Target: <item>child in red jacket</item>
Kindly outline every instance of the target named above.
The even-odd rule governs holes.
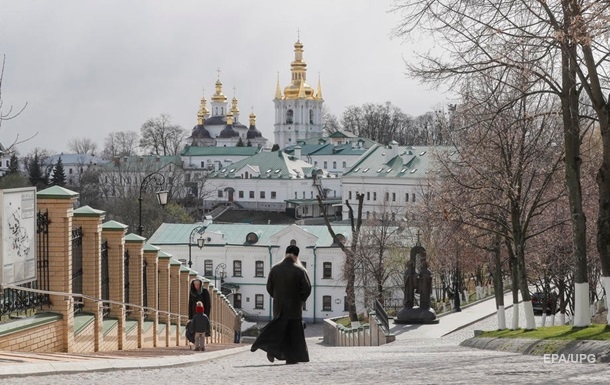
[[[195,313],[191,321],[191,325],[192,331],[195,335],[195,351],[205,351],[205,336],[210,333],[210,322],[208,317],[204,312],[204,307],[202,302],[198,301],[196,304]]]

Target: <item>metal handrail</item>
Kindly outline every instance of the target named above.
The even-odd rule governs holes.
[[[156,312],[159,316],[163,315],[168,316],[170,322],[173,320],[179,324],[183,318],[188,320],[188,316],[161,310],[149,307],[111,300],[105,300],[78,293],[71,293],[52,291],[22,287],[13,285],[5,285],[1,288],[6,288],[19,290],[43,294],[71,297],[86,299],[96,302],[112,304],[124,306],[127,312],[133,311],[133,309],[127,310],[127,306],[141,309],[145,311],[149,311]],[[214,320],[210,320],[210,324],[222,333],[232,334],[232,327],[227,326]]]
[[[78,293],[70,293],[53,291],[29,288],[19,286],[11,285],[3,285],[3,288],[7,288],[11,289],[44,294],[86,299],[96,302],[112,304],[123,306],[127,307],[128,306],[145,310],[156,312],[157,314],[166,315],[174,318],[179,320],[183,317],[189,317],[184,315],[179,314],[139,305],[128,303],[111,300],[107,300],[101,299],[86,295]]]
[[[386,332],[390,332],[389,323],[389,317],[387,313],[378,299],[375,299],[375,313],[377,317],[381,322]]]

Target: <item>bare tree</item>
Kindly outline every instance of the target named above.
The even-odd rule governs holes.
[[[105,159],[112,159],[116,157],[133,156],[138,154],[137,150],[139,145],[139,134],[134,131],[118,131],[109,133],[105,139],[104,148],[101,156]]]
[[[178,125],[171,124],[171,116],[162,113],[159,117],[149,119],[142,125],[141,130],[140,147],[149,154],[167,156],[178,155],[182,149],[187,135],[187,131]]]
[[[345,243],[345,239],[340,239],[334,231],[331,225],[326,210],[326,206],[323,204],[321,195],[317,195],[318,204],[323,215],[325,223],[330,234],[333,239],[334,243],[338,245],[344,253],[346,257],[344,265],[343,274],[346,281],[346,292],[348,313],[352,324],[356,324],[358,320],[355,297],[355,282],[356,276],[355,272],[356,254],[359,247],[360,234],[362,223],[362,211],[364,196],[362,193],[357,193],[356,198],[358,202],[357,214],[354,216],[353,209],[347,198],[345,202],[348,208],[350,222],[352,231],[351,238],[351,242],[349,248]]]
[[[365,226],[361,227],[360,238],[360,246],[355,253],[356,261],[357,265],[361,266],[361,272],[360,277],[365,294],[365,303],[371,305],[366,299],[371,297],[375,298],[383,304],[386,297],[386,283],[392,274],[394,265],[391,262],[394,252],[392,251],[403,250],[403,256],[407,246],[401,240],[404,236],[402,226],[398,226],[399,222],[391,219],[397,215],[388,211],[384,211],[379,215],[378,219],[369,219],[365,221]]]
[[[2,95],[2,85],[5,67],[6,55],[2,54],[2,64],[0,68],[0,129],[2,126],[2,122],[10,120],[15,118],[21,114],[26,108],[28,103],[24,103],[23,107],[17,110],[14,109],[13,105],[8,106],[8,108],[4,111],[4,101]],[[8,152],[17,145],[25,142],[33,138],[37,133],[33,135],[26,139],[20,140],[18,132],[11,144],[4,144],[4,150]]]
[[[517,275],[514,287],[519,287],[526,310],[527,329],[534,329],[535,325],[528,285],[526,266],[526,249],[527,241],[552,227],[554,223],[535,226],[536,219],[547,207],[562,196],[564,190],[554,191],[550,188],[557,179],[563,154],[555,144],[562,138],[554,128],[557,124],[556,111],[551,100],[544,95],[523,97],[521,92],[528,87],[527,77],[509,72],[497,73],[495,79],[502,79],[499,84],[487,76],[471,77],[470,83],[462,91],[465,102],[458,111],[459,126],[454,128],[451,136],[458,156],[443,158],[443,179],[446,184],[443,196],[450,198],[445,201],[456,221],[479,230],[486,234],[496,233],[501,235],[515,257]]]
[[[340,131],[341,128],[338,120],[336,116],[330,112],[326,106],[323,106],[322,111],[322,124],[324,132],[328,135],[332,134],[336,132]]]
[[[70,151],[76,154],[87,154],[92,156],[96,156],[98,147],[96,143],[92,139],[83,137],[84,138],[73,138],[68,141],[67,146]]]
[[[607,97],[607,59],[610,49],[607,43],[610,13],[610,2],[590,0],[563,0],[551,2],[544,0],[481,1],[439,0],[407,0],[396,3],[395,11],[402,12],[404,17],[396,30],[398,36],[413,38],[417,29],[442,45],[443,51],[440,55],[422,54],[422,62],[407,66],[411,74],[431,82],[446,82],[454,86],[466,82],[471,74],[489,71],[498,68],[516,68],[528,72],[539,81],[539,92],[548,92],[560,100],[563,120],[565,157],[565,176],[571,210],[576,300],[574,326],[586,326],[590,324],[587,271],[586,238],[586,222],[583,210],[580,180],[581,172],[580,143],[583,103],[593,105],[594,114],[588,117],[597,120],[604,138],[603,147],[604,156],[598,172],[599,203],[598,226],[598,249],[602,263],[604,287],[610,288],[610,103]],[[523,50],[530,52],[526,60],[513,54]]]

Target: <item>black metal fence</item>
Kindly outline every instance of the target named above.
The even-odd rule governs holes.
[[[129,258],[130,260],[129,251],[125,249],[124,254],[124,298],[123,302],[127,303],[131,302],[129,300],[129,289],[130,285],[129,274]]]
[[[0,322],[15,318],[28,316],[34,310],[50,303],[48,294],[42,294],[6,288],[0,292]],[[48,212],[38,212],[36,229],[37,235],[36,265],[37,271],[37,280],[19,285],[20,287],[44,290],[49,290],[49,242],[48,227],[49,225]]]
[[[72,252],[72,292],[74,293],[83,294],[83,252],[82,243],[83,231],[81,226],[72,230],[71,234]],[[74,312],[77,313],[81,311],[83,306],[82,300],[79,302],[75,302],[74,307]]]
[[[148,306],[148,298],[147,293],[148,295],[147,284],[147,263],[145,259],[143,262],[143,270],[142,275],[143,279],[142,283],[143,299],[143,305],[146,309]],[[147,317],[148,314],[148,310],[144,309],[144,317]]]
[[[101,252],[100,256],[101,262],[101,300],[110,300],[110,289],[109,282],[110,284],[109,273],[109,268],[108,245],[108,241],[103,241],[101,245]],[[109,307],[108,303],[103,303],[103,316],[106,317],[109,313]]]

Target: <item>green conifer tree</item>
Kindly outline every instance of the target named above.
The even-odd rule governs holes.
[[[13,153],[10,158],[9,163],[7,174],[15,174],[19,173],[19,162],[16,154],[14,153]]]
[[[66,184],[66,177],[61,156],[60,156],[55,166],[54,172],[51,179],[50,184],[52,186],[57,186],[64,187]]]
[[[37,187],[38,191],[45,188],[48,187],[48,178],[43,174],[39,160],[38,152],[33,155],[35,156],[30,159],[27,165],[28,172],[31,185]]]

